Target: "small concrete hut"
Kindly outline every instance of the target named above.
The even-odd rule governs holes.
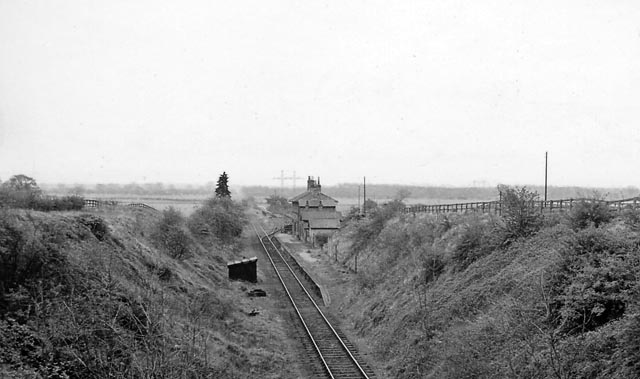
[[[253,283],[257,283],[257,257],[251,257],[253,258],[244,259],[237,261],[227,263],[228,271],[228,275],[230,280],[241,280],[248,281]]]

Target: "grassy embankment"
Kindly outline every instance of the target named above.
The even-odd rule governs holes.
[[[210,201],[186,220],[174,210],[158,213],[137,209],[96,210],[89,212],[45,212],[0,208],[0,376],[11,378],[220,378],[279,377],[288,363],[280,346],[285,332],[277,329],[267,315],[249,318],[246,313],[251,304],[241,286],[226,279],[226,262],[238,257],[243,210],[235,204]]]
[[[585,204],[568,215],[540,216],[526,208],[527,192],[512,191],[513,200],[503,217],[488,215],[399,215],[391,209],[379,209],[368,219],[350,222],[331,242],[328,252],[353,269],[357,258],[357,284],[343,301],[342,308],[358,334],[373,342],[376,359],[388,378],[640,378],[640,310],[638,273],[640,269],[640,213],[631,211],[615,216],[597,204]]]

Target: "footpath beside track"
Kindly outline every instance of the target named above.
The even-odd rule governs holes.
[[[270,236],[260,227],[253,226],[254,230],[291,303],[308,338],[310,348],[308,352],[321,362],[318,371],[314,375],[327,378],[374,378],[375,376],[372,370],[366,366],[358,355],[353,345],[329,322],[316,302],[313,295],[306,289],[302,281],[296,276],[295,271],[287,262],[286,253],[281,250],[278,242],[274,242]]]

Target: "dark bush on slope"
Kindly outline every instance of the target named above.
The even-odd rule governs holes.
[[[213,198],[208,200],[190,216],[187,223],[188,227],[193,234],[205,238],[213,238],[223,243],[232,243],[242,234],[243,227],[246,222],[242,206],[236,203],[229,198]]]
[[[186,229],[186,221],[180,212],[173,207],[169,207],[168,209],[163,211],[160,219],[154,226],[151,237],[157,247],[161,248],[174,258],[181,259],[189,255],[191,250],[191,243],[190,238]]]
[[[469,221],[463,224],[459,238],[450,257],[450,264],[455,271],[460,271],[466,269],[470,264],[500,248],[504,241],[506,233],[493,218],[467,217]]]
[[[394,200],[371,209],[369,215],[362,220],[358,221],[355,233],[353,239],[353,245],[355,250],[359,251],[365,249],[369,244],[375,240],[382,231],[386,222],[390,220],[394,217],[402,213],[406,205],[400,200]]]
[[[564,262],[560,280],[554,284],[556,292],[551,319],[560,332],[571,334],[585,333],[623,316],[632,299],[633,290],[638,284],[636,274],[638,259],[638,241],[618,235],[614,232],[592,227],[577,232],[564,254]]]
[[[591,226],[597,228],[611,220],[614,216],[608,204],[602,199],[598,197],[595,197],[591,199],[579,202],[575,204],[568,217],[570,225],[575,229],[583,229]]]
[[[525,187],[511,187],[502,185],[498,187],[501,194],[502,206],[502,217],[507,241],[512,241],[518,238],[530,236],[538,231],[541,227],[543,223],[543,217],[539,211],[535,206],[535,202],[540,197],[537,193],[529,190]]]

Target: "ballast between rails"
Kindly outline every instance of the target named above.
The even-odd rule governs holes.
[[[287,287],[267,249],[260,235],[254,225],[252,226],[272,265],[290,301],[303,325],[303,326],[322,362],[324,367],[332,378],[333,377],[327,363],[324,358],[311,333],[298,308],[293,299]],[[267,238],[269,238],[267,234]]]
[[[278,248],[273,242],[270,237],[260,225],[264,236],[260,235],[255,225],[251,224],[254,230],[282,285],[301,322],[319,357],[326,372],[330,378],[336,378],[329,364],[323,355],[319,346],[295,301],[276,265],[263,239],[266,238],[275,251],[280,257],[292,276],[307,296],[304,300],[309,300],[326,325],[331,331],[333,335],[352,362],[358,369],[363,378],[369,379],[370,378],[338,334],[338,333],[327,319],[317,304],[281,254]]]
[[[283,259],[284,262],[304,291],[326,324],[331,330],[333,334],[339,342],[345,351],[349,356],[353,362],[358,367],[365,378],[369,378],[362,367],[360,365],[357,360],[352,354],[350,350],[344,343],[336,331],[320,309],[317,304],[304,286],[293,272],[293,270],[286,261]],[[274,248],[279,255],[280,255],[279,249],[275,245],[271,239],[271,238],[267,236],[270,243]]]

